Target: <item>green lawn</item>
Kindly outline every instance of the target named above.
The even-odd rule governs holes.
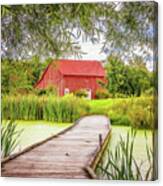
[[[88,103],[90,107],[89,115],[90,114],[99,114],[108,116],[110,120],[112,125],[133,126],[131,127],[137,128],[141,128],[152,129],[153,127],[153,118],[154,116],[152,111],[153,109],[153,98],[151,97],[145,97],[140,97],[120,98],[101,99],[99,100],[90,100]]]
[[[130,98],[113,98],[103,99],[99,99],[89,100],[89,104],[91,108],[91,112],[96,112],[94,111],[100,112],[101,110],[101,112],[108,109],[112,106],[116,104],[119,104],[123,102],[128,102],[132,100],[140,100],[144,98],[142,97],[130,97],[132,98],[128,97]]]
[[[127,101],[131,99],[132,98],[110,98],[108,99],[90,100],[89,102],[90,108],[90,112],[93,114],[107,114],[110,107],[111,107],[115,104],[119,103],[123,101]]]

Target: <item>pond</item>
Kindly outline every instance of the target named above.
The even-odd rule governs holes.
[[[153,150],[152,139],[152,132],[151,130],[147,130],[141,129],[143,130],[137,130],[137,131],[134,143],[133,154],[135,160],[139,168],[140,168],[141,174],[143,178],[144,179],[148,170],[150,165],[148,161],[148,157],[146,149],[146,144],[152,150]],[[112,151],[114,155],[115,146],[120,142],[120,136],[125,140],[126,140],[127,134],[130,130],[131,133],[131,127],[121,126],[112,126],[112,131],[111,136],[107,149],[104,154],[102,159],[99,165],[101,166],[101,162],[103,168],[107,166],[108,161],[109,157],[108,150]],[[96,172],[100,178],[101,177],[103,179],[108,179],[104,171],[103,174],[100,170],[102,169],[97,169]],[[133,171],[135,171],[134,167],[133,166]],[[146,136],[145,138],[145,134],[146,132]],[[130,140],[131,142],[131,139]]]
[[[138,161],[138,159],[145,160],[146,160],[147,156],[146,151],[146,144],[147,142],[148,146],[152,148],[152,131],[150,130],[138,129],[137,132],[134,145],[134,156]],[[120,126],[112,126],[112,136],[109,144],[109,148],[114,149],[115,145],[117,144],[120,139],[120,135],[124,138],[126,138],[127,133],[131,128],[132,127]],[[147,138],[146,140],[145,136],[145,132],[146,132]]]
[[[20,137],[19,144],[15,150],[13,151],[16,152],[20,151],[26,147],[35,143],[43,140],[46,139],[46,138],[58,133],[67,128],[71,126],[73,124],[71,123],[57,123],[45,121],[24,121],[18,120],[20,121],[16,121],[17,125],[17,130],[22,130],[21,136]]]

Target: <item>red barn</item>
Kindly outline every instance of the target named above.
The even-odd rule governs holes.
[[[50,63],[44,72],[41,78],[37,83],[35,87],[40,89],[44,89],[48,87],[50,85],[54,85],[58,90],[59,95],[62,96],[68,93],[78,91],[76,90],[84,89],[88,91],[88,96],[91,100],[91,98],[95,98],[95,93],[97,89],[98,88],[99,88],[98,80],[105,81],[105,74],[104,69],[99,61],[81,60],[58,60],[51,63]]]

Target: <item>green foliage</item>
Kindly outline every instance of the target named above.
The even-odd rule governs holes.
[[[129,110],[128,111],[128,116],[131,122],[133,127],[136,128],[145,128],[150,129],[148,128],[153,129],[154,127],[154,114],[153,105],[153,101],[152,99],[150,100],[142,100],[142,102],[136,101],[131,105],[131,109]]]
[[[88,95],[87,91],[85,89],[81,89],[74,92],[74,94],[75,96],[80,97],[87,97]]]
[[[136,131],[131,130],[127,133],[126,138],[127,139],[123,139],[120,135],[120,139],[116,146],[115,145],[114,151],[108,150],[107,155],[107,162],[101,162],[98,167],[96,171],[99,175],[101,178],[106,179],[106,178],[110,180],[152,180],[153,162],[152,163],[153,155],[153,154],[147,143],[147,138],[145,134],[146,142],[146,147],[147,159],[149,167],[148,167],[146,171],[144,171],[142,165],[146,162],[141,161],[140,164],[135,160],[134,155],[134,143],[136,135]]]
[[[110,97],[110,96],[107,89],[103,88],[99,88],[96,90],[95,97],[98,99],[102,99]]]
[[[110,113],[111,120],[113,116],[113,122],[115,117],[119,117],[119,119],[120,121],[116,123],[120,123],[123,117],[127,118],[128,122],[132,127],[137,128],[145,128],[152,129],[154,124],[153,115],[153,109],[152,111],[153,105],[153,99],[151,98],[139,97],[141,98],[131,98],[124,100],[122,100],[116,103],[110,108],[112,111],[113,112],[108,112],[108,114]]]
[[[30,95],[26,96],[3,96],[2,101],[2,115],[4,119],[9,119],[13,118],[19,120],[45,120],[49,121],[66,122],[73,122],[82,116],[85,115],[89,112],[89,106],[85,100],[69,95],[66,96],[61,98],[53,96],[54,95],[48,96],[43,96]]]
[[[153,73],[148,70],[142,58],[135,57],[134,59],[127,64],[119,58],[115,56],[111,56],[108,58],[108,62],[106,65],[107,76],[108,82],[107,87],[110,93],[112,93],[114,97],[122,97],[122,98],[130,96],[138,96],[142,95],[145,91],[154,87],[153,82]]]
[[[20,136],[22,132],[17,130],[17,126],[15,122],[11,120],[12,121],[8,121],[1,126],[1,157],[4,158],[8,156],[14,151],[18,144]]]
[[[49,95],[57,96],[58,95],[58,91],[56,87],[52,85],[48,85],[47,88],[43,89],[38,89],[33,92],[37,93],[35,94],[39,96],[45,95],[49,96],[47,95],[51,96]]]
[[[44,56],[51,55],[59,56],[69,54],[80,54],[80,47],[77,40],[82,36],[82,39],[92,41],[92,43],[97,43],[102,35],[104,39],[102,51],[105,51],[109,48],[111,52],[113,51],[120,54],[129,53],[134,53],[134,46],[139,46],[144,53],[144,55],[147,47],[152,49],[152,43],[157,37],[157,33],[149,34],[150,28],[157,24],[157,17],[155,14],[157,6],[154,2],[105,2],[101,3],[69,3],[55,4],[11,5],[2,5],[1,9],[2,47],[2,57],[6,56],[10,58],[16,57],[27,58],[30,56],[37,54]]]
[[[146,96],[151,96],[155,94],[155,92],[153,91],[155,91],[154,87],[152,87],[144,91],[143,95]]]
[[[119,114],[115,113],[116,114],[111,114],[113,115],[109,114],[111,123],[112,125],[116,125],[131,126],[132,125],[130,120],[128,116],[126,115]]]
[[[106,88],[106,84],[107,86],[106,81],[99,79],[96,80],[96,81],[98,85],[102,88]]]
[[[128,98],[114,99],[116,98],[111,99],[99,100],[93,100],[89,102],[90,106],[90,114],[102,114],[106,115],[110,118],[112,126],[113,125],[124,125],[131,126],[135,128],[143,128],[152,129],[154,126],[154,119],[153,112],[154,114],[153,107],[153,98],[151,97],[134,97],[132,98]]]
[[[39,58],[35,57],[34,56],[31,60],[27,60],[15,61],[14,60],[10,61],[9,59],[2,60],[1,64],[2,70],[1,83],[2,81],[2,94],[16,94],[14,95],[21,94],[25,94],[29,93],[34,92],[33,87],[36,83],[40,77],[41,74],[43,70],[47,65],[47,64],[46,60],[45,63],[40,63]]]
[[[114,98],[125,98],[130,97],[128,95],[120,93],[115,93],[114,96]]]

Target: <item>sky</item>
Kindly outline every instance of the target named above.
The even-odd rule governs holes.
[[[108,53],[101,52],[101,49],[103,45],[101,40],[100,42],[99,40],[99,43],[94,44],[90,41],[82,41],[80,38],[79,43],[79,44],[81,48],[82,52],[86,53],[81,55],[83,60],[94,60],[105,61],[106,59],[109,55],[109,50]],[[147,48],[145,49],[150,51],[147,51],[150,53],[150,57],[147,59],[146,60],[146,64],[147,68],[151,71],[153,70],[153,51],[152,51]],[[143,56],[143,53],[140,47],[136,46],[134,48],[134,53],[138,55],[139,56]],[[70,56],[67,58],[72,59],[76,58],[74,57],[76,56]]]
[[[93,42],[89,39],[83,39],[84,33],[81,33],[81,36],[77,39],[72,37],[73,41],[79,43],[77,44],[81,47],[81,51],[84,53],[80,55],[83,60],[91,60],[106,61],[106,58],[110,55],[112,50],[108,48],[108,49],[104,51],[106,52],[102,51],[101,52],[102,45],[103,47],[103,42],[105,41],[104,37],[101,33],[99,39],[98,37],[94,35],[94,38],[98,38],[96,43],[91,43]],[[145,52],[146,50],[149,54],[148,58],[145,58],[144,55],[142,48],[139,46],[133,45],[132,49],[131,47],[130,50],[130,51],[134,52],[135,55],[139,56],[144,57],[146,64],[147,68],[151,71],[153,70],[153,51],[145,46],[144,45]],[[73,59],[80,59],[76,56],[76,57],[73,55],[69,56],[66,56],[66,58]],[[72,35],[76,35],[77,31],[75,28]],[[125,52],[124,50],[124,55],[129,56],[129,52]],[[126,64],[128,59],[127,60],[124,56],[123,60],[124,60]]]
[[[82,57],[84,59],[90,59],[95,60],[93,59],[98,60],[105,60],[107,56],[107,55],[102,52],[101,51],[102,43],[95,44],[91,44],[93,43],[89,41],[90,42],[85,42],[81,43],[81,48],[83,52],[87,53],[88,54],[83,54]]]

